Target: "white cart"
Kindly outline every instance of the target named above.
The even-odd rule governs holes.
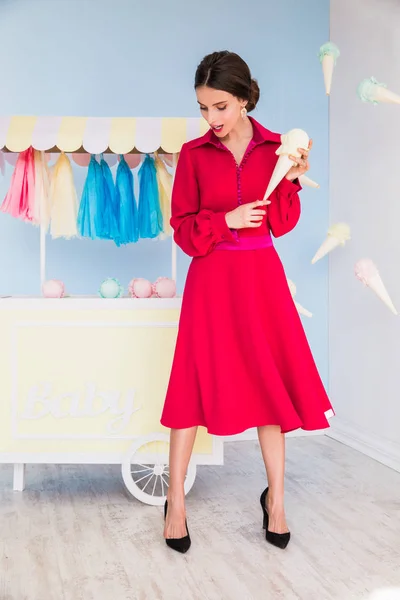
[[[168,456],[169,450],[169,433],[159,422],[174,351],[181,303],[181,299],[141,299],[123,298],[107,300],[93,296],[50,299],[27,297],[0,297],[0,382],[1,395],[0,422],[0,463],[14,463],[14,490],[24,490],[26,465],[34,463],[71,464],[120,464],[123,481],[131,494],[142,502],[155,505],[164,504],[169,480]],[[92,119],[16,117],[0,120],[0,146],[10,152],[19,152],[32,145],[38,150],[99,153],[112,150],[117,153],[165,151],[177,155],[183,142],[201,134],[205,128],[203,119]],[[195,480],[197,465],[223,465],[223,438],[210,436],[200,427],[185,484],[185,492],[189,492]],[[40,237],[41,256],[39,273],[43,283],[46,270],[46,236],[43,230]],[[171,276],[176,280],[176,246],[172,243]]]

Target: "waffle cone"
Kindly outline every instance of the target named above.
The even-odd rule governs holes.
[[[328,236],[317,251],[311,262],[313,264],[314,264],[323,257],[327,254],[333,250],[340,244],[340,240],[333,236]]]
[[[286,154],[280,155],[276,164],[269,183],[266,191],[264,196],[264,200],[268,199],[280,182],[285,176],[293,165],[293,161]]]
[[[397,104],[400,104],[400,96],[381,86],[377,86],[374,94],[374,98],[377,102]]]
[[[334,67],[334,57],[330,55],[325,55],[322,61],[322,65],[324,80],[326,94],[330,96],[331,89],[332,79]]]
[[[389,295],[381,278],[379,274],[377,274],[370,278],[367,284],[370,289],[375,292],[379,299],[383,301],[386,306],[396,315],[398,314],[396,309],[393,304]]]

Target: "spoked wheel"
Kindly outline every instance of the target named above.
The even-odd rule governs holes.
[[[151,505],[164,505],[169,485],[169,435],[161,433],[154,433],[139,438],[134,442],[125,456],[122,463],[122,477],[127,488],[132,495],[143,503]],[[196,475],[196,465],[190,461],[184,484],[185,494],[189,492],[194,483]]]

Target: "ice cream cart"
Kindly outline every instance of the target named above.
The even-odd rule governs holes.
[[[26,466],[33,463],[60,464],[120,464],[123,481],[130,493],[143,503],[163,505],[169,481],[168,457],[169,433],[159,422],[175,345],[182,298],[123,298],[107,299],[94,296],[88,297],[68,297],[57,299],[37,297],[0,297],[0,375],[1,397],[0,420],[0,462],[14,464],[14,490],[23,491]],[[31,146],[43,152],[87,152],[92,154],[110,152],[118,154],[164,152],[176,157],[183,143],[202,134],[207,125],[203,119],[169,118],[151,119],[139,118],[113,119],[61,117],[7,117],[0,120],[0,147],[5,152],[18,153]],[[186,494],[194,484],[197,465],[223,465],[223,441],[200,428],[185,483]],[[44,282],[46,269],[46,232],[41,230],[38,275]],[[172,242],[171,277],[176,279],[176,247]]]

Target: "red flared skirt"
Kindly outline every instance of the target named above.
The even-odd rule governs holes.
[[[329,427],[328,419],[334,413],[318,372],[296,308],[293,301],[281,261],[274,246],[251,250],[216,250],[204,257],[193,259],[189,268],[182,304],[177,342],[161,422],[165,427],[181,429],[199,425],[206,427],[209,433],[216,435],[234,435],[256,426],[279,425],[284,433],[300,428],[307,430],[317,430]]]

